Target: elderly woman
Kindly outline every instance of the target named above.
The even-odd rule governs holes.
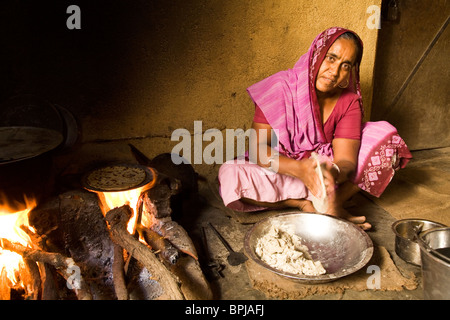
[[[279,72],[251,86],[247,90],[255,104],[255,113],[252,126],[256,135],[249,143],[256,143],[256,151],[241,158],[228,161],[221,166],[219,173],[220,192],[225,205],[234,210],[247,212],[274,208],[295,207],[308,212],[320,212],[349,220],[366,230],[372,228],[364,216],[352,216],[343,207],[344,202],[361,189],[379,198],[393,176],[395,170],[404,167],[411,157],[409,150],[393,126],[384,121],[362,123],[363,111],[359,78],[359,68],[363,51],[362,41],[354,32],[341,28],[335,27],[326,30],[316,37],[307,53],[302,56],[292,69]],[[272,133],[276,134],[277,142],[274,146]]]

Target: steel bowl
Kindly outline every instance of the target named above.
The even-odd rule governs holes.
[[[247,232],[244,242],[244,248],[246,253],[254,262],[268,270],[278,275],[293,281],[302,283],[311,284],[330,282],[349,275],[359,270],[365,266],[373,255],[373,244],[369,236],[361,229],[352,223],[346,220],[327,215],[314,213],[297,213],[286,213],[264,219],[257,223]],[[288,273],[274,268],[262,261],[255,252],[257,241],[266,234],[274,223],[288,226],[298,236],[302,239],[302,243],[307,246],[313,260],[321,262],[326,271],[326,274],[315,276]]]
[[[395,251],[398,256],[407,262],[417,266],[421,266],[421,258],[420,247],[417,241],[417,235],[429,229],[440,227],[446,227],[443,224],[429,220],[419,219],[401,219],[403,220],[398,220],[392,224],[392,229],[395,235]]]

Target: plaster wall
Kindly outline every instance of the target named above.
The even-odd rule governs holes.
[[[171,140],[172,131],[182,127],[194,135],[194,121],[202,121],[202,132],[214,128],[224,133],[226,129],[249,129],[255,109],[245,90],[248,86],[276,72],[292,67],[301,55],[306,51],[317,34],[330,26],[341,26],[353,30],[359,34],[365,46],[361,72],[362,87],[366,118],[370,117],[373,83],[373,74],[378,30],[368,28],[367,23],[373,13],[367,9],[372,5],[381,6],[381,0],[290,0],[276,1],[272,0],[226,1],[213,0],[181,1],[124,1],[79,1],[81,12],[81,30],[68,30],[66,26],[68,1],[50,1],[37,4],[24,4],[13,2],[3,8],[1,32],[8,42],[0,54],[8,60],[8,78],[2,79],[8,90],[2,94],[35,93],[70,110],[79,122],[82,136],[78,145],[67,158],[68,165],[75,168],[94,161],[132,159],[127,143],[132,143],[151,158],[163,152],[169,152],[180,142]],[[215,176],[220,165],[195,164],[196,170],[208,176]],[[210,142],[203,142],[202,151]]]
[[[448,60],[449,55],[450,31],[449,23],[450,11],[450,2],[445,0],[438,0],[434,2],[411,0],[398,1],[400,16],[396,22],[383,21],[379,33],[376,61],[373,104],[371,116],[373,120],[386,120],[395,125],[401,135],[411,150],[429,149],[446,147],[450,146],[450,111],[449,107],[450,95],[448,88],[450,81],[450,70]]]

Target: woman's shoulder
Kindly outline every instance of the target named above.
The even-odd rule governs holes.
[[[335,107],[335,115],[337,119],[341,119],[346,116],[362,112],[360,99],[359,95],[355,93],[349,89],[344,89]]]
[[[349,89],[344,89],[338,101],[341,109],[345,110],[344,111],[349,109],[350,108],[358,106],[359,107],[360,102],[360,98],[358,94]]]
[[[348,101],[353,101],[359,99],[359,95],[348,88],[347,88],[342,91],[340,99]]]

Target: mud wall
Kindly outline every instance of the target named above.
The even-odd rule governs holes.
[[[224,133],[226,129],[249,129],[255,109],[246,92],[248,86],[276,72],[292,67],[301,55],[306,51],[317,34],[330,26],[340,26],[354,30],[361,36],[365,46],[361,78],[366,117],[370,117],[373,83],[373,74],[378,30],[369,28],[367,22],[373,12],[367,9],[372,5],[380,6],[382,0],[298,0],[220,1],[216,0],[192,1],[121,0],[117,1],[42,1],[38,3],[12,2],[2,4],[0,30],[5,46],[1,49],[3,90],[1,98],[5,99],[14,94],[33,93],[65,107],[73,113],[79,122],[81,135],[79,142],[64,159],[64,165],[75,170],[87,163],[105,160],[133,160],[127,143],[132,143],[150,157],[170,150],[180,142],[170,140],[175,129],[183,128],[190,132],[194,144],[194,121],[202,121],[201,132],[214,128]],[[78,4],[81,14],[80,29],[68,29],[66,23],[71,14],[65,12],[70,4]],[[212,177],[216,174],[219,164],[195,163],[196,171]],[[202,150],[211,142],[200,141]]]

